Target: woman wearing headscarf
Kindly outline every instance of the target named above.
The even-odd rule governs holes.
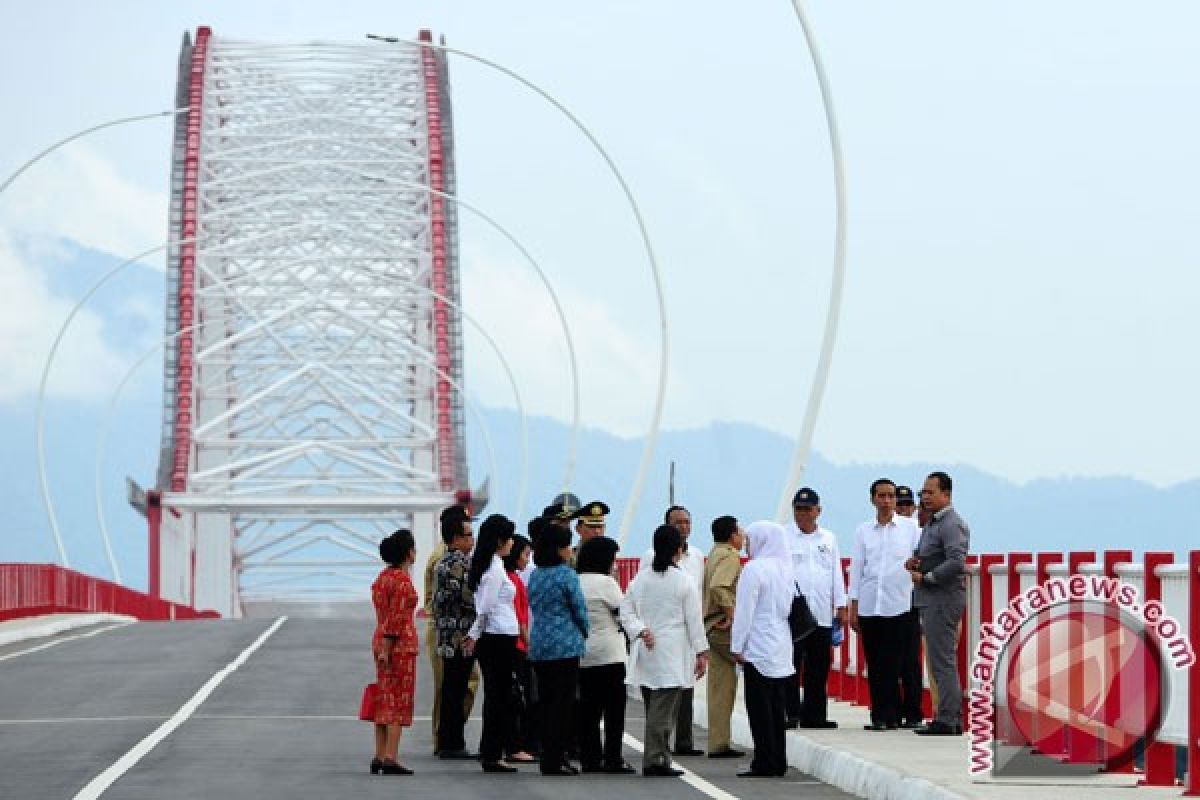
[[[587,607],[590,631],[586,643],[586,651],[580,662],[579,744],[582,772],[603,772],[615,774],[629,774],[635,771],[622,757],[626,696],[624,685],[627,653],[625,638],[616,619],[623,593],[611,573],[619,547],[616,541],[605,536],[598,536],[583,542],[576,555],[576,567]],[[604,742],[602,748],[600,729],[603,720]]]
[[[701,616],[698,591],[694,580],[676,566],[683,553],[683,539],[679,530],[672,525],[661,525],[653,535],[653,559],[649,569],[639,570],[620,606],[620,623],[632,641],[627,679],[628,684],[641,687],[645,708],[643,776],[676,777],[684,773],[672,767],[667,741],[674,727],[679,703],[684,689],[693,687],[696,679],[703,676],[707,667],[708,645]]]
[[[739,777],[766,777],[781,776],[787,774],[786,745],[786,698],[788,682],[794,678],[792,640],[788,620],[795,594],[790,550],[783,527],[771,521],[758,521],[746,528],[749,560],[740,576],[736,593],[731,649],[736,661],[743,665],[745,702],[754,746],[754,757],[749,770],[737,773]]]
[[[475,649],[482,673],[484,686],[483,727],[480,744],[480,758],[483,770],[490,773],[513,773],[516,768],[502,762],[505,746],[511,741],[513,720],[512,693],[520,629],[515,606],[516,588],[504,567],[503,558],[508,555],[513,544],[514,524],[503,515],[493,514],[482,523],[467,578],[468,587],[474,592],[476,618],[466,641],[467,650]]]
[[[577,775],[578,771],[568,763],[566,749],[571,739],[572,712],[578,683],[579,661],[585,651],[585,640],[589,632],[587,611],[578,576],[567,562],[571,555],[571,532],[556,525],[546,525],[534,539],[534,559],[537,566],[528,588],[531,616],[529,659],[533,662],[542,713],[542,751],[540,770],[543,775],[558,776]]]
[[[375,755],[370,764],[371,774],[411,775],[413,771],[397,762],[398,748],[403,728],[412,724],[416,674],[415,661],[419,650],[414,618],[418,597],[409,574],[416,557],[415,541],[411,532],[401,528],[381,541],[379,547],[380,556],[387,565],[372,584],[371,595],[376,614],[377,623],[372,640],[372,651],[375,659],[378,690],[374,717],[375,729]]]

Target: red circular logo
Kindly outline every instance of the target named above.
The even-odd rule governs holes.
[[[1110,763],[1130,760],[1136,742],[1159,729],[1165,707],[1163,662],[1158,647],[1135,620],[1125,617],[1115,607],[1093,602],[1047,609],[1011,641],[1005,686],[1011,720],[1024,743],[1047,755],[1061,754],[1073,762]]]

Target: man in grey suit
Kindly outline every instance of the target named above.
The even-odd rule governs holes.
[[[922,530],[915,556],[907,563],[914,585],[914,604],[919,610],[933,681],[938,687],[938,705],[935,719],[913,731],[919,735],[962,735],[962,689],[957,670],[956,654],[961,621],[966,605],[966,558],[969,548],[969,528],[952,506],[952,480],[947,473],[938,471],[928,475],[921,491],[921,505],[932,517]]]

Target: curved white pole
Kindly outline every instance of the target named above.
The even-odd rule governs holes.
[[[660,365],[654,413],[633,487],[627,500],[618,539],[623,546],[631,527],[653,457],[660,427],[665,397],[669,359],[668,327],[664,294],[658,262],[639,206],[623,175],[611,157],[592,133],[569,109],[550,93],[511,69],[479,55],[449,46],[394,37],[381,37],[368,34],[370,38],[392,43],[401,43],[419,47],[430,47],[459,55],[498,71],[517,81],[543,98],[568,118],[595,148],[615,178],[627,200],[635,218],[651,270],[656,296],[660,327]]]
[[[784,484],[776,515],[778,520],[790,520],[791,499],[798,488],[809,458],[814,432],[829,374],[838,328],[844,283],[846,246],[846,198],[843,155],[832,93],[812,29],[801,0],[791,0],[794,10],[805,36],[820,88],[831,143],[836,199],[836,217],[835,250],[829,302],[819,358],[800,432],[788,476]]]
[[[94,132],[110,127],[126,123],[168,116],[172,116],[189,111],[190,107],[185,106],[176,109],[120,118],[101,123],[79,131],[54,143],[41,151],[17,168],[0,186],[1,195],[19,176],[43,158],[63,146],[75,140]]]

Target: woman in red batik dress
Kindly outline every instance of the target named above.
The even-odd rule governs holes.
[[[372,641],[372,650],[376,664],[378,689],[375,707],[375,756],[370,765],[372,774],[409,775],[413,772],[397,762],[398,748],[403,728],[412,724],[416,678],[416,659],[418,652],[418,642],[414,619],[418,598],[409,573],[416,556],[415,540],[410,530],[401,529],[381,541],[379,547],[381,558],[388,564],[372,584],[372,600],[376,611],[377,623]]]

